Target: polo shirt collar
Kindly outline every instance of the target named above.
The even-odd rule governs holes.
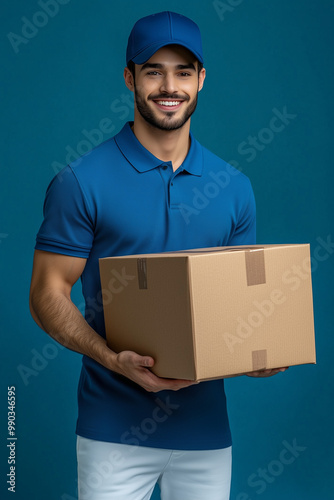
[[[146,172],[167,163],[161,160],[156,157],[142,145],[136,137],[131,128],[133,122],[127,122],[119,133],[114,138],[115,141],[118,147],[124,156],[135,169],[140,172]],[[203,155],[201,146],[190,132],[191,143],[189,151],[180,169],[185,170],[192,175],[201,176],[203,167]]]

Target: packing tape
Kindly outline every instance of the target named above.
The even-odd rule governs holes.
[[[193,253],[197,254],[208,253],[226,252],[237,251],[254,250],[254,246],[238,246],[234,247],[233,246],[229,247],[216,247],[200,249],[192,249],[184,250],[170,251],[165,253],[172,254],[177,253],[182,254],[182,253],[186,254]],[[264,247],[260,247],[261,249]]]
[[[251,286],[265,283],[266,281],[265,271],[264,248],[258,248],[245,251],[246,274],[247,282],[247,286]]]
[[[257,351],[252,351],[252,367],[253,371],[256,371],[266,369],[267,365],[267,350],[255,350]]]
[[[147,259],[145,258],[138,258],[137,261],[138,281],[139,289],[147,289]]]

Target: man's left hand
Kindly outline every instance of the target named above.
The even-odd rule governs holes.
[[[270,369],[255,371],[244,374],[250,377],[269,377],[285,371],[289,368],[287,367],[285,367],[283,368]]]

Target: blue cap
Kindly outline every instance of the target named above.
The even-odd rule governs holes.
[[[129,36],[126,54],[126,64],[131,60],[136,64],[143,64],[159,49],[167,45],[175,44],[183,46],[193,53],[198,60],[203,64],[203,56],[201,36],[199,28],[196,23],[181,14],[165,11],[142,18],[136,22]]]

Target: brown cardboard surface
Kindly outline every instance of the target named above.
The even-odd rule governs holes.
[[[152,355],[156,361],[153,371],[159,376],[202,380],[236,375],[264,368],[273,368],[315,362],[312,289],[310,267],[309,244],[299,245],[266,245],[246,247],[223,247],[156,254],[150,254],[100,259],[100,271],[104,302],[104,310],[108,345],[117,352],[128,349],[143,355]],[[123,277],[117,287],[114,282],[117,276]]]
[[[131,259],[100,260],[102,289],[109,290],[110,275],[125,275],[132,278],[125,282],[122,289],[117,293],[112,294],[112,300],[104,302],[104,310],[108,345],[117,352],[124,350],[131,350],[143,355],[151,355],[155,360],[155,370],[167,377],[170,373],[171,363],[175,366],[175,378],[190,378],[195,377],[191,321],[187,273],[186,258],[170,259],[157,258],[153,259],[147,259],[147,288],[139,288],[137,258]]]

